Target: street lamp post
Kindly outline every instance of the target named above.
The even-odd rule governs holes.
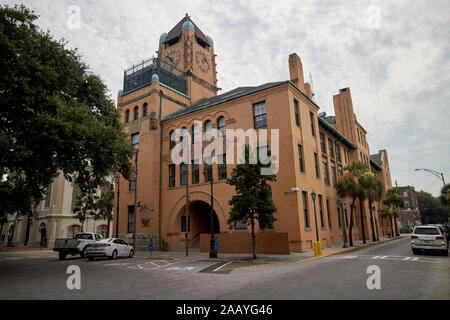
[[[183,176],[185,177],[186,189],[186,197],[185,222],[185,232],[186,252],[186,256],[188,256],[188,234],[190,230],[189,229],[189,197],[188,180],[188,176],[189,172],[188,168],[188,164],[185,164],[181,167],[183,167]]]
[[[113,184],[116,183],[117,183],[117,202],[116,219],[116,232],[115,237],[118,238],[119,219],[119,207],[120,189],[120,179],[118,175],[114,175],[111,181],[111,190],[115,189],[114,188]],[[109,233],[108,236],[109,238]]]
[[[347,247],[346,230],[346,223],[344,215],[344,211],[342,207],[341,208],[342,199],[340,198],[338,198],[338,206],[340,206],[342,226],[343,226],[343,248],[347,248],[348,246]]]
[[[205,181],[209,179],[211,188],[211,194],[210,215],[210,230],[211,234],[210,241],[210,247],[209,258],[217,258],[217,252],[215,249],[214,229],[213,208],[213,179],[212,168],[212,164],[210,165],[210,169],[209,171],[205,164],[203,173],[205,177]]]
[[[318,227],[317,223],[316,206],[315,199],[316,201],[316,194],[314,191],[311,193],[312,201],[313,199],[314,213],[315,221],[316,237],[316,241],[314,244],[315,256],[318,256],[322,254],[321,241],[320,243],[319,236]]]
[[[430,169],[418,168],[420,169],[415,169],[415,171],[420,171],[420,170],[428,172],[434,175],[438,178],[443,182],[443,186],[445,187],[445,181],[444,176],[442,172],[440,173],[434,170]]]

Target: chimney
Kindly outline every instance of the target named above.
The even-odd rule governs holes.
[[[357,140],[357,134],[355,120],[356,120],[353,106],[352,101],[350,90],[349,88],[339,89],[339,94],[333,96],[334,109],[335,111],[336,127],[345,137],[355,144]]]
[[[302,91],[304,91],[304,83],[303,70],[302,63],[299,57],[296,53],[293,53],[289,55],[289,66],[290,80]]]

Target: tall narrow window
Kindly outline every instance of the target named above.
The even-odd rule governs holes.
[[[218,176],[219,180],[226,180],[227,178],[227,171],[226,158],[226,154],[223,154],[222,157],[222,164],[218,164]]]
[[[337,162],[341,163],[341,155],[340,146],[336,143],[335,142],[336,158]]]
[[[311,111],[310,114],[310,120],[311,124],[312,136],[315,136],[315,130],[314,119],[314,115]]]
[[[335,161],[331,161],[331,168],[332,180],[333,186],[336,186],[336,168],[334,162]]]
[[[347,209],[346,208],[344,209],[345,215],[345,222],[347,228],[348,226],[348,220]]]
[[[188,137],[188,133],[189,134],[187,129],[185,128],[187,127],[182,127],[181,132],[181,137],[180,142],[182,142],[187,141]]]
[[[138,118],[138,110],[139,110],[138,106],[135,106],[134,111],[134,120],[137,120]]]
[[[146,117],[148,114],[148,105],[149,104],[145,103],[143,105],[143,117]]]
[[[211,141],[212,139],[212,122],[209,120],[208,119],[205,123],[204,141]]]
[[[330,230],[332,227],[330,213],[329,201],[327,198],[326,203],[326,207],[327,213],[328,223]]]
[[[169,187],[174,187],[175,185],[175,166],[176,165],[172,164],[170,165],[169,166]]]
[[[128,108],[125,113],[125,123],[129,123],[130,115],[130,111]]]
[[[225,137],[226,135],[226,121],[224,117],[222,116],[220,116],[217,121],[217,128],[222,137]]]
[[[338,220],[339,228],[342,228],[341,219],[341,209],[339,205],[337,206],[337,210]]]
[[[304,217],[305,228],[309,228],[310,227],[309,222],[308,208],[307,203],[307,194],[306,192],[302,192],[303,201],[303,205]]]
[[[181,163],[180,166],[180,184],[181,186],[185,186],[187,183],[187,177],[188,177],[187,173],[188,165],[183,163]]]
[[[318,195],[319,209],[320,216],[321,228],[324,228],[325,227],[324,222],[323,210],[322,195]]]
[[[253,105],[254,123],[254,129],[267,127],[267,121],[266,106],[265,102],[261,102]]]
[[[326,185],[330,185],[329,175],[328,168],[327,160],[325,158],[322,163],[323,167],[324,179],[324,181]]]
[[[303,155],[302,147],[299,143],[298,146],[298,152],[299,164],[300,172],[304,172],[304,168]]]
[[[328,140],[328,144],[329,152],[331,158],[334,158],[334,150],[333,143],[332,139],[329,138]]]
[[[195,122],[192,127],[192,143],[195,144],[199,144],[200,142],[200,124],[201,123]]]
[[[175,132],[173,129],[170,133],[169,137],[170,141],[170,148],[171,150],[175,147],[176,143],[175,136]]]
[[[318,157],[317,153],[314,153],[315,168],[316,172],[316,177],[319,178],[320,178],[319,168],[318,161]]]
[[[294,99],[294,107],[295,121],[297,126],[300,126],[299,114],[299,110],[298,101]]]
[[[192,160],[192,184],[198,184],[199,182],[199,166],[198,161],[194,160]]]
[[[325,154],[326,154],[326,151],[325,138],[323,133],[320,133],[320,140],[321,152]]]
[[[132,146],[134,150],[138,149],[139,145],[139,133],[136,133],[131,135],[131,140]]]
[[[130,205],[132,206],[128,206],[128,220],[127,229],[127,233],[134,233],[135,216],[134,211],[134,205]]]

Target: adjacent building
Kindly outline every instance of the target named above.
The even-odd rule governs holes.
[[[313,200],[311,194],[316,193],[316,210],[320,240],[324,247],[343,240],[343,227],[349,228],[351,199],[339,199],[335,187],[337,177],[343,174],[344,167],[354,161],[363,161],[374,171],[388,189],[392,187],[387,153],[384,149],[371,156],[366,129],[357,121],[349,88],[340,89],[333,98],[335,115],[327,116],[314,101],[310,84],[304,82],[302,62],[296,53],[289,55],[288,62],[290,79],[251,86],[243,86],[219,95],[213,38],[203,33],[187,14],[172,30],[161,35],[156,57],[127,69],[124,73],[124,88],[118,94],[118,109],[122,119],[124,131],[128,133],[132,144],[139,150],[136,200],[139,208],[134,212],[136,184],[121,178],[118,232],[122,236],[131,238],[135,228],[138,239],[152,240],[173,249],[184,246],[184,233],[188,227],[192,244],[198,243],[201,234],[210,233],[210,181],[202,174],[205,168],[213,173],[214,233],[248,232],[246,224],[237,223],[231,231],[227,222],[230,210],[229,201],[234,194],[234,188],[225,183],[234,165],[230,163],[206,165],[193,160],[190,164],[174,164],[170,154],[175,143],[171,138],[178,128],[190,133],[193,142],[203,141],[202,151],[211,141],[211,129],[216,129],[226,135],[226,129],[268,130],[267,147],[272,149],[271,129],[279,129],[279,151],[277,181],[272,184],[272,198],[278,208],[275,224],[263,232],[288,233],[290,251],[310,250],[316,238]],[[354,239],[361,239],[364,227],[366,240],[371,238],[368,203],[364,203],[362,216],[356,203]],[[380,237],[388,225],[388,221],[382,222],[379,215],[382,204],[378,203],[373,214],[377,233]],[[189,189],[189,216],[186,221],[186,183]],[[215,155],[226,160],[226,154]],[[188,177],[183,173],[188,168]]]
[[[399,193],[403,199],[403,207],[399,209],[400,212],[398,220],[399,228],[404,227],[413,227],[421,224],[420,222],[419,205],[415,189],[413,186],[403,186],[399,187],[394,187]]]

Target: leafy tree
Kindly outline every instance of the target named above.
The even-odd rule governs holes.
[[[450,209],[450,184],[446,184],[441,190],[441,195],[439,196],[439,200],[444,207],[449,207]]]
[[[450,218],[450,208],[443,206],[442,203],[441,197],[438,199],[434,197],[429,193],[421,190],[421,191],[416,193],[418,200],[421,219],[422,224],[435,224],[448,223],[448,219]]]
[[[349,242],[350,246],[353,246],[353,238],[352,234],[353,226],[353,215],[355,208],[356,199],[364,196],[363,190],[359,180],[360,176],[367,170],[367,166],[361,162],[353,162],[353,163],[345,167],[343,175],[338,177],[336,185],[337,193],[339,197],[344,198],[348,197],[352,199],[350,217],[349,238]]]
[[[228,223],[231,229],[235,222],[245,222],[251,225],[251,231],[253,258],[256,259],[256,245],[255,220],[259,221],[261,230],[265,227],[272,226],[276,218],[273,216],[277,209],[271,197],[271,185],[268,183],[276,181],[276,175],[261,175],[261,169],[270,167],[270,163],[265,165],[259,161],[255,164],[250,164],[249,161],[252,151],[248,145],[246,145],[244,154],[245,156],[245,163],[239,164],[232,169],[231,178],[227,179],[227,184],[231,185],[235,187],[236,193],[229,202],[231,207],[230,217]],[[270,150],[268,154],[270,158]]]
[[[81,191],[77,201],[73,209],[74,217],[80,221],[81,225],[81,232],[83,232],[84,224],[87,217],[91,216],[95,217],[97,213],[97,202],[99,198],[95,193],[88,191]]]
[[[370,171],[365,171],[362,175],[359,180],[365,191],[369,204],[370,217],[370,221],[372,233],[372,239],[375,243],[376,239],[376,234],[374,224],[374,220],[372,204],[374,203],[379,195],[379,188],[382,184],[380,180]]]
[[[394,230],[392,218],[393,217],[393,213],[390,208],[386,208],[382,210],[381,209],[380,216],[383,218],[387,218],[385,219],[389,220],[390,224],[392,237],[394,237]]]
[[[76,49],[67,49],[64,44],[54,40],[49,32],[43,32],[33,23],[38,17],[24,5],[12,7],[5,5],[0,7],[0,105],[0,216],[16,212],[26,214],[42,199],[46,189],[56,175],[58,169],[62,170],[66,179],[77,183],[84,194],[95,192],[96,187],[102,185],[106,176],[112,172],[120,172],[128,179],[132,168],[129,159],[132,155],[132,148],[121,126],[118,113],[113,102],[107,95],[107,88],[100,78],[90,72],[88,66],[81,61],[81,56]]]
[[[398,225],[397,220],[399,215],[399,211],[398,209],[403,206],[403,199],[399,193],[397,189],[391,189],[386,192],[386,196],[384,202],[384,204],[388,206],[388,211],[390,211],[390,216],[393,217],[395,229],[395,234],[396,236],[400,236],[398,229]]]

